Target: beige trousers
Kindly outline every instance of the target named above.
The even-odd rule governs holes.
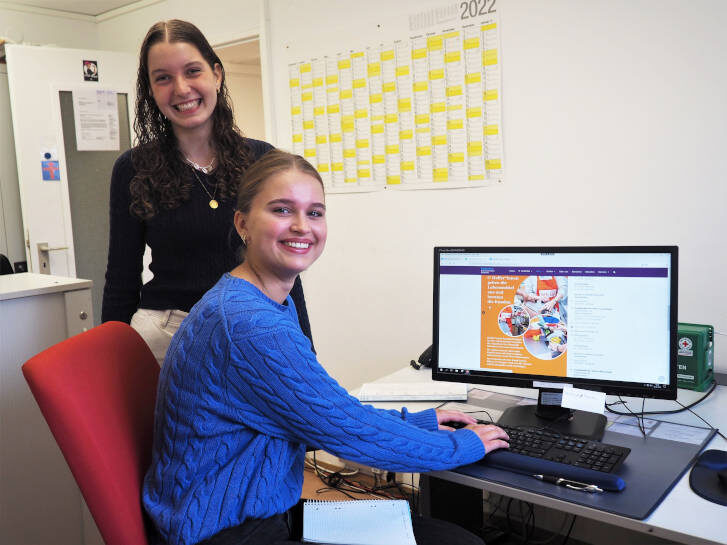
[[[188,313],[178,310],[155,310],[139,308],[132,317],[130,324],[142,337],[146,342],[157,360],[160,366],[163,364],[166,353],[173,336],[179,328],[182,322]]]

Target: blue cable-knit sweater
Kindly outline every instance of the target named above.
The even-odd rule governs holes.
[[[285,511],[298,501],[302,488],[306,444],[354,461],[392,471],[417,472],[445,469],[473,462],[485,456],[484,448],[478,437],[470,430],[438,431],[434,410],[415,413],[381,410],[360,403],[327,374],[312,351],[309,339],[301,331],[292,299],[288,297],[284,305],[273,301],[248,282],[227,274],[196,304],[173,339],[162,368],[157,398],[153,458],[143,486],[143,503],[164,540],[170,545],[195,543],[252,518],[266,518]]]

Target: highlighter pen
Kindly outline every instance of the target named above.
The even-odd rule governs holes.
[[[603,489],[594,484],[585,483],[550,475],[534,474],[533,477],[546,482],[560,486],[563,486],[575,490],[591,493],[598,493],[603,492]]]

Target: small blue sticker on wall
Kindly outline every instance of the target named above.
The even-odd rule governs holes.
[[[42,174],[42,180],[47,181],[60,181],[60,172],[59,161],[55,160],[41,160]]]

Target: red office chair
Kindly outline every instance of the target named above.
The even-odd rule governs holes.
[[[141,485],[151,458],[154,408],[159,371],[159,365],[144,341],[129,325],[118,322],[108,322],[53,346],[32,358],[22,366],[24,375],[88,505],[106,544],[133,545],[148,545],[141,505]]]

